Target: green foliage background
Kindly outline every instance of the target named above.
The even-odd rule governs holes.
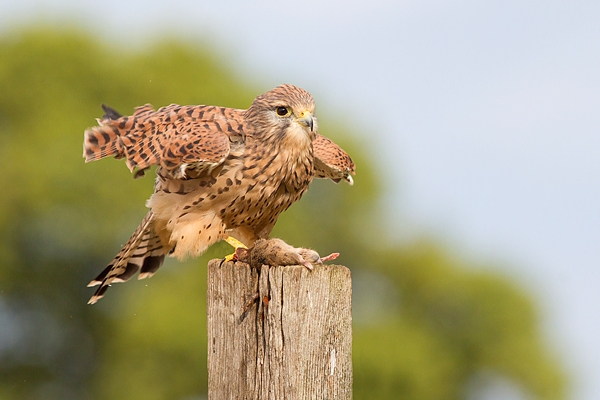
[[[84,165],[81,155],[83,130],[95,124],[102,101],[127,114],[140,104],[212,104],[246,108],[256,95],[271,88],[258,88],[242,81],[209,50],[196,43],[167,41],[136,51],[96,41],[84,32],[49,29],[28,29],[0,37],[0,386],[0,399],[183,399],[204,398],[206,391],[205,267],[207,260],[230,252],[226,245],[216,245],[200,259],[182,263],[168,261],[154,279],[118,285],[96,306],[85,305],[92,291],[84,286],[115,254],[145,214],[144,202],[152,190],[152,178],[133,180],[122,162],[109,160]],[[488,384],[508,382],[533,399],[563,399],[567,395],[566,376],[540,334],[539,317],[529,295],[506,278],[471,267],[430,240],[415,240],[411,245],[380,244],[375,207],[381,194],[380,183],[362,143],[327,117],[327,110],[319,109],[321,133],[334,139],[352,155],[357,165],[356,186],[316,181],[307,195],[280,218],[274,234],[298,246],[310,246],[322,253],[341,251],[340,261],[354,272],[354,393],[356,399],[475,399]]]

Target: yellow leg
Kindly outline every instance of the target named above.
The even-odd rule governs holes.
[[[237,250],[237,248],[243,248],[247,249],[247,246],[235,238],[231,236],[228,236],[225,240],[225,241]],[[233,261],[235,254],[235,250],[234,253],[227,255],[223,260],[223,262]]]
[[[246,248],[248,247],[235,238],[231,236],[228,236],[225,240],[226,242],[236,249],[240,247],[242,248]]]

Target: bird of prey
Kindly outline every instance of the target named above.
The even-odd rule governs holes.
[[[105,116],[98,120],[99,125],[84,131],[84,156],[87,163],[110,156],[125,159],[128,169],[138,178],[151,166],[156,165],[156,179],[153,193],[146,205],[150,209],[127,243],[109,264],[88,286],[99,286],[88,304],[97,303],[112,283],[124,282],[140,270],[139,279],[151,277],[162,264],[166,255],[181,259],[198,256],[214,243],[225,239],[236,247],[244,245],[251,246],[259,239],[267,239],[279,215],[302,196],[314,177],[336,181],[345,180],[352,185],[355,166],[348,154],[330,140],[318,134],[314,100],[308,91],[286,83],[258,96],[247,110],[202,105],[196,106],[169,105],[156,111],[149,104],[136,108],[133,116],[122,116],[116,111],[104,105]]]

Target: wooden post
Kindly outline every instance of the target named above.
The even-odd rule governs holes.
[[[220,266],[220,260],[211,260],[208,266],[207,312],[208,342],[208,396],[210,400],[231,399],[352,399],[352,380],[351,279],[350,272],[346,267],[334,265],[317,265],[312,272],[301,266],[272,267],[264,265],[258,271],[243,263],[224,263]]]

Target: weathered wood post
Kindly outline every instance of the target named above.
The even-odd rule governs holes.
[[[220,264],[220,260],[211,260],[208,266],[207,312],[208,342],[208,396],[210,400],[235,399],[352,399],[352,380],[351,279],[350,272],[346,267],[335,265],[318,265],[312,272],[301,266],[271,267],[264,265],[258,270],[240,262]]]

